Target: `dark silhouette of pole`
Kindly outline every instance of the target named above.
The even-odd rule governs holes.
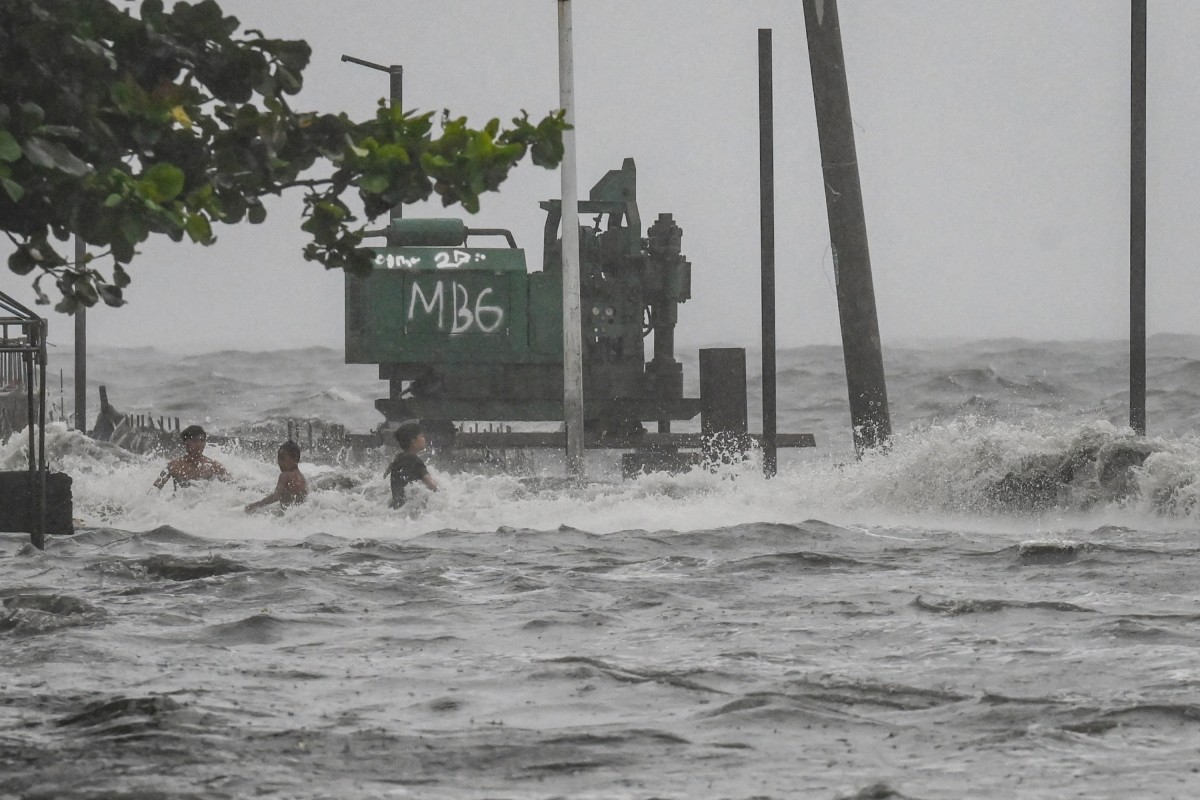
[[[86,307],[80,307],[75,313],[74,328],[75,344],[74,367],[74,389],[75,429],[81,432],[87,433],[87,421],[86,402],[87,386]],[[75,235],[75,263],[77,269],[82,269],[86,255],[85,244],[81,236]]]
[[[762,376],[763,470],[767,477],[775,476],[777,469],[777,402],[774,209],[772,36],[771,29],[758,29],[760,155],[760,197]]]
[[[1138,435],[1145,435],[1146,431],[1146,162],[1147,154],[1146,127],[1147,4],[1146,0],[1131,0],[1131,170],[1130,203],[1130,426]]]
[[[47,525],[47,499],[46,495],[47,471],[45,438],[46,420],[46,344],[47,324],[43,319],[38,323],[39,357],[39,413],[38,468],[38,515],[35,532],[31,542],[38,550],[44,550]]]
[[[855,452],[886,444],[892,436],[862,198],[836,0],[803,0],[810,66],[829,223]]]

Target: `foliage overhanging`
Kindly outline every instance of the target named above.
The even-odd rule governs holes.
[[[39,283],[49,275],[62,297],[56,308],[69,313],[100,301],[117,306],[131,278],[125,268],[152,234],[210,245],[215,224],[261,223],[267,215],[261,199],[293,187],[304,191],[305,259],[354,272],[369,269],[369,255],[360,248],[367,223],[395,207],[439,195],[445,205],[458,204],[474,214],[481,194],[496,189],[527,153],[535,165],[554,168],[562,158],[563,113],[559,110],[534,123],[524,111],[504,129],[496,118],[476,130],[463,117],[407,112],[383,100],[373,118],[356,123],[348,115],[294,111],[287,100],[300,91],[311,53],[308,43],[267,38],[258,30],[245,30],[213,0],[177,3],[168,11],[161,0],[143,0],[134,14],[133,1],[105,0],[4,0],[0,5],[0,228],[16,247],[7,264],[14,273],[33,276],[39,302],[50,302]],[[90,250],[86,264],[76,264],[61,253],[71,236],[80,236]],[[358,220],[343,196],[356,192],[367,220]],[[101,258],[112,259],[109,277],[96,268]],[[314,166],[325,166],[320,178],[307,175]]]

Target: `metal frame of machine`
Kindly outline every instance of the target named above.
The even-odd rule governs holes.
[[[562,206],[557,198],[539,204],[546,212],[542,271],[531,272],[508,230],[470,228],[457,219],[394,219],[384,232],[388,244],[374,248],[374,268],[367,276],[346,275],[346,362],[379,365],[379,377],[390,385],[389,397],[375,401],[386,420],[383,430],[419,418],[435,447],[558,447],[566,440],[564,434],[497,431],[470,434],[459,430],[454,421],[559,421],[563,420]],[[724,430],[746,436],[745,359],[701,359],[701,398],[683,397],[683,367],[674,357],[674,335],[679,305],[691,297],[691,266],[681,251],[682,231],[670,214],[660,214],[644,238],[636,198],[636,166],[628,157],[619,170],[610,170],[578,205],[580,217],[592,217],[592,224],[580,226],[580,243],[585,442],[587,447],[670,450],[702,446],[702,436],[670,432],[672,422],[701,418],[705,433]],[[784,434],[779,446],[811,446],[810,434]],[[508,247],[476,247],[473,238],[504,235]],[[740,399],[704,397],[740,385]],[[706,360],[715,369],[742,373],[704,375]],[[645,361],[645,338],[653,335],[652,359]],[[646,431],[646,422],[656,423],[657,432]]]

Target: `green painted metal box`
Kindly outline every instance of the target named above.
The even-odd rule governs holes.
[[[561,275],[528,272],[524,251],[518,248],[424,247],[374,247],[375,267],[368,276],[346,275],[346,363],[468,364],[473,363],[538,363],[561,362],[562,344]]]

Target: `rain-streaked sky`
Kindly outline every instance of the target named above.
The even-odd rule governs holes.
[[[1123,0],[841,0],[839,8],[883,343],[939,337],[1124,338],[1128,330],[1129,74],[1130,2]],[[781,346],[839,342],[836,301],[801,5],[795,0],[575,0],[573,4],[578,177],[581,194],[626,156],[637,159],[639,208],[645,225],[666,211],[683,227],[683,251],[692,263],[693,299],[680,308],[679,343],[756,345],[759,325],[758,28],[773,29],[778,327]],[[386,74],[339,61],[342,54],[404,67],[404,105],[421,110],[449,109],[478,123],[528,110],[535,118],[558,106],[557,15],[555,0],[221,0],[223,9],[272,37],[306,39],[314,51],[297,107],[369,116],[389,88]],[[342,276],[303,260],[299,195],[269,204],[270,218],[261,226],[220,227],[217,246],[156,243],[134,262],[126,307],[96,309],[88,317],[89,342],[187,351],[343,344]],[[1149,9],[1148,328],[1152,332],[1200,332],[1195,300],[1200,296],[1200,228],[1192,220],[1200,194],[1199,2],[1155,0]],[[535,269],[540,267],[543,214],[536,203],[560,195],[559,173],[524,164],[468,224],[510,229]],[[51,339],[69,347],[74,323],[51,311]],[[31,301],[25,280],[5,271],[0,290]],[[407,209],[406,216],[461,216],[435,202]]]

